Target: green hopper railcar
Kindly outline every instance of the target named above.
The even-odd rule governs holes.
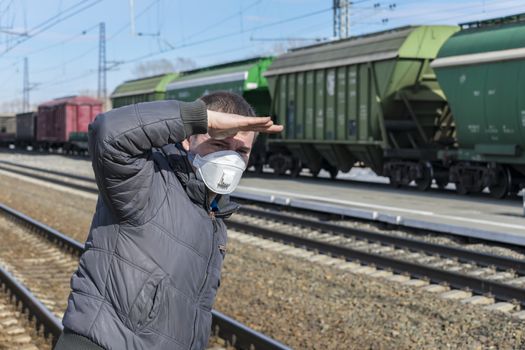
[[[450,38],[443,46],[432,65],[448,100],[456,125],[458,148],[440,151],[440,156],[450,167],[450,178],[460,193],[481,192],[487,185],[493,197],[504,197],[510,192],[516,193],[519,189],[519,184],[524,182],[525,170],[525,14],[500,19],[464,24],[463,29]]]
[[[178,73],[168,73],[155,76],[126,81],[118,86],[116,88],[114,92],[110,96],[113,108],[116,108],[136,103],[152,101],[165,99],[166,86],[171,82],[178,77]]]
[[[276,58],[266,74],[273,101],[271,113],[285,126],[285,131],[281,138],[271,140],[271,148],[274,152],[269,159],[270,164],[279,174],[289,170],[296,174],[304,165],[315,175],[322,168],[326,169],[334,176],[340,171],[346,172],[356,165],[371,167],[377,174],[388,176],[394,185],[408,184],[414,179],[423,190],[431,185],[434,171],[432,167],[437,161],[437,151],[452,138],[453,126],[446,108],[446,102],[430,64],[445,41],[458,30],[458,26],[420,26],[403,28],[297,49]]]
[[[192,101],[202,96],[212,92],[221,90],[236,93],[244,97],[250,105],[254,108],[257,115],[265,116],[269,114],[271,102],[266,78],[263,75],[273,60],[269,57],[259,57],[250,59],[212,66],[184,72],[180,77],[169,84],[166,89],[166,99],[174,99],[184,101]],[[266,135],[260,135],[256,143],[253,148],[249,164],[255,166],[257,170],[261,170],[266,160],[267,149],[266,151],[267,139]]]

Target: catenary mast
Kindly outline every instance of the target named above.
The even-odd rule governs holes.
[[[105,107],[107,95],[106,72],[107,72],[106,65],[106,44],[105,27],[105,23],[101,22],[99,25],[99,54],[98,77],[98,84],[97,97],[102,101]]]

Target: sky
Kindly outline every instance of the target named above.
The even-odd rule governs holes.
[[[281,52],[291,46],[305,45],[318,40],[333,40],[332,15],[332,0],[76,0],[0,0],[0,112],[4,112],[18,104],[22,98],[24,74],[24,58],[27,57],[31,105],[58,97],[86,92],[96,92],[98,84],[97,75],[99,56],[99,23],[104,22],[106,33],[106,58],[108,62],[107,83],[108,94],[123,81],[136,78],[137,64],[165,59],[182,68],[187,67],[187,63],[199,67]],[[350,7],[350,31],[353,36],[407,25],[430,24],[455,24],[525,12],[525,0],[353,0]],[[134,12],[129,4],[134,2]]]

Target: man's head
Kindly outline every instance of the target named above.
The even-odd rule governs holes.
[[[204,156],[210,153],[227,150],[238,152],[247,165],[251,150],[256,137],[256,133],[252,131],[239,131],[236,135],[219,140],[211,138],[208,134],[193,135],[188,140],[188,146],[190,151],[201,156]],[[255,116],[255,113],[251,106],[240,96],[236,94],[224,91],[217,91],[200,98],[206,105],[208,110],[225,113],[229,113],[246,116]]]

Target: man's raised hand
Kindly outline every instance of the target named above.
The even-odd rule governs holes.
[[[233,114],[218,112],[209,110],[207,111],[208,117],[208,133],[212,138],[221,139],[233,136],[240,131],[252,131],[264,133],[278,133],[283,130],[283,126],[274,124],[270,117],[249,117]]]

